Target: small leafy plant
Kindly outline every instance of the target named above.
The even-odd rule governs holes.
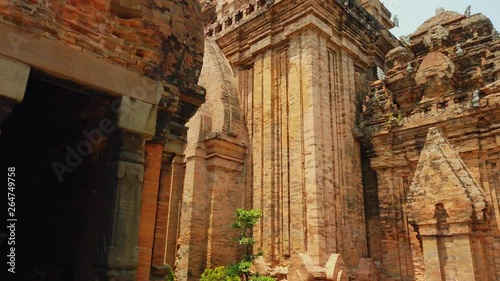
[[[246,210],[239,207],[235,212],[237,220],[232,224],[232,228],[237,229],[237,236],[231,239],[239,243],[243,251],[243,256],[240,262],[226,266],[218,267],[214,269],[206,269],[201,278],[200,281],[237,281],[241,280],[248,281],[274,281],[277,279],[259,275],[252,275],[250,269],[254,260],[263,254],[262,252],[255,254],[252,253],[252,247],[255,243],[254,239],[251,235],[253,227],[255,226],[262,215],[262,211],[258,209],[254,209]]]
[[[246,210],[239,207],[235,212],[237,219],[232,225],[233,228],[238,230],[238,235],[233,239],[236,241],[243,247],[243,256],[241,261],[237,264],[237,270],[240,276],[242,276],[244,280],[249,280],[250,274],[250,270],[252,263],[257,257],[262,255],[262,252],[255,254],[252,253],[252,247],[255,243],[255,239],[251,237],[251,232],[253,228],[257,223],[258,219],[262,216],[262,211],[258,209],[254,209]]]
[[[399,126],[402,126],[403,124],[402,116],[400,112],[399,111],[397,116],[396,116],[391,112],[388,117],[388,121],[386,123],[386,127],[390,129],[391,128]]]

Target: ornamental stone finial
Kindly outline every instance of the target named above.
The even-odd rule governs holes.
[[[411,73],[413,70],[411,63],[408,63],[407,68],[406,67],[407,72]]]
[[[473,94],[472,101],[471,99],[471,104],[473,108],[478,108],[480,107],[480,103],[479,90],[475,90]]]
[[[400,36],[400,40],[406,44],[406,45],[410,45],[410,35],[402,35],[404,36]]]
[[[393,19],[392,21],[395,27],[399,27],[399,20],[397,16],[398,15],[394,15]]]
[[[456,47],[456,54],[459,56],[461,56],[465,53],[464,52],[460,44],[457,44]]]
[[[386,75],[383,70],[379,67],[377,67],[377,76],[379,80],[384,80],[386,76]]]
[[[470,17],[471,15],[471,5],[467,6],[467,7],[464,13],[464,14],[466,17]]]

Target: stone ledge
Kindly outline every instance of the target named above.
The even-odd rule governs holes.
[[[287,38],[288,37],[292,34],[297,32],[305,28],[312,27],[317,29],[321,31],[329,37],[333,37],[333,32],[332,28],[315,16],[313,15],[307,15],[307,16],[289,25],[284,28],[284,34]]]

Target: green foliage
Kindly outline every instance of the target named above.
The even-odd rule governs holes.
[[[250,273],[250,269],[252,265],[252,261],[241,261],[241,262],[236,265],[238,265],[238,269],[240,273],[242,273],[246,274]]]
[[[254,226],[256,225],[257,221],[262,215],[262,211],[258,209],[253,209],[247,210],[240,208],[238,208],[236,212],[237,219],[238,220],[233,223],[233,228],[244,230],[250,229]]]
[[[237,272],[235,272],[233,268],[233,270],[231,270],[230,266],[226,267],[225,266],[221,266],[214,269],[206,269],[202,275],[200,281],[240,281],[240,279],[238,276]]]
[[[256,242],[251,236],[252,228],[256,225],[258,220],[262,215],[262,211],[258,209],[254,209],[246,210],[239,207],[236,211],[237,222],[236,220],[232,225],[233,228],[238,229],[238,236],[234,240],[238,241],[243,247],[243,258],[242,262],[249,262],[251,266],[251,263],[259,256],[263,254],[261,253],[254,255],[251,252],[252,245]]]
[[[171,268],[167,273],[167,277],[166,280],[169,281],[175,281],[175,277],[174,272]]]
[[[276,281],[277,279],[267,276],[257,275],[253,276],[248,280],[251,281]]]
[[[388,121],[386,123],[386,127],[390,129],[391,128],[398,126],[402,126],[403,124],[402,116],[400,112],[399,111],[397,117],[391,112],[388,117]]]
[[[245,237],[238,240],[238,241],[240,245],[252,245],[256,242],[255,241],[253,238],[249,238]]]
[[[240,270],[239,263],[235,264],[231,264],[227,266],[226,267],[228,274],[228,275],[233,276],[239,276],[240,274]]]
[[[242,276],[242,280],[255,281],[275,281],[276,279],[270,277],[257,275],[252,276],[250,269],[254,260],[263,254],[262,252],[255,254],[252,253],[252,247],[255,243],[255,239],[250,236],[253,228],[257,223],[260,217],[262,217],[262,211],[258,209],[254,209],[246,210],[239,207],[236,211],[237,220],[232,225],[233,228],[238,230],[237,236],[232,239],[240,244],[243,249],[243,258],[239,263],[233,264],[223,267],[218,267],[214,269],[206,269],[201,278],[200,281],[240,281],[239,276]]]

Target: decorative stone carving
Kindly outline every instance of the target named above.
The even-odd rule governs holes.
[[[475,90],[473,94],[473,96],[471,102],[471,106],[474,108],[478,108],[480,107],[480,103],[479,90]]]
[[[409,219],[418,225],[435,224],[437,219],[445,217],[448,223],[453,223],[472,222],[482,222],[484,219],[484,212],[488,208],[484,193],[481,187],[473,178],[458,154],[451,146],[442,135],[436,127],[429,129],[425,145],[420,155],[416,171],[409,191],[407,211]],[[447,215],[443,217],[437,211],[446,209]],[[442,208],[436,208],[437,204],[442,204]]]
[[[464,14],[466,17],[470,17],[471,15],[471,6],[469,6],[471,5],[467,6],[465,11]]]
[[[407,65],[415,57],[411,50],[407,48],[400,46],[398,46],[387,53],[385,57],[386,61],[386,64],[389,69],[397,68],[401,66]]]
[[[493,40],[497,40],[500,39],[500,37],[499,33],[495,28],[492,32],[492,34]]]
[[[410,73],[413,71],[413,67],[412,67],[411,63],[408,63],[406,70],[409,74]]]
[[[456,47],[456,54],[459,56],[461,56],[465,53],[464,52],[460,44],[457,44]]]
[[[419,85],[424,94],[423,99],[432,99],[447,93],[453,92],[455,81],[454,82],[456,67],[450,58],[439,52],[431,52],[425,56],[420,65],[417,71],[415,78],[417,85]]]
[[[399,27],[399,20],[397,16],[398,15],[394,15],[393,20],[392,19],[393,24],[395,27]]]
[[[139,259],[139,224],[141,205],[141,200],[144,172],[144,145],[145,139],[141,136],[125,131],[119,130],[110,138],[110,143],[115,149],[111,156],[108,164],[110,177],[108,201],[110,212],[108,216],[110,228],[103,229],[103,235],[104,239],[100,241],[101,247],[105,249],[104,256],[105,260],[101,260],[101,270],[96,274],[107,280],[118,280],[135,281]]]
[[[379,67],[377,67],[377,76],[379,80],[384,80],[386,77],[386,75],[384,71]]]
[[[469,39],[476,38],[482,36],[486,36],[491,34],[493,30],[493,25],[490,19],[485,16],[481,14],[476,14],[465,19],[462,23],[465,39]]]
[[[431,51],[439,50],[444,47],[443,45],[448,42],[449,38],[449,33],[447,29],[440,25],[435,25],[428,30],[427,35],[425,35],[423,41],[426,47]]]
[[[404,44],[409,45],[411,44],[410,39],[410,35],[402,35],[404,36],[400,36],[400,39]]]

